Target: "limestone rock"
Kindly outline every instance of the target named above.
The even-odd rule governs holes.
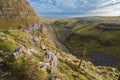
[[[36,23],[34,24],[30,24],[28,29],[28,33],[33,35],[38,32],[41,33],[41,27],[42,29],[41,24],[42,23]]]
[[[32,48],[33,49],[28,49],[26,53],[31,57],[33,57],[33,53],[36,53],[37,55],[38,51]]]
[[[40,68],[41,69],[45,69],[51,64],[44,62],[40,62],[39,64],[41,65]]]
[[[44,50],[47,48],[43,45],[41,45],[41,49]]]
[[[9,0],[0,0],[0,17],[1,23],[4,23],[0,25],[0,27],[4,28],[2,27],[7,27],[8,24],[10,26],[8,27],[12,27],[21,26],[22,28],[26,27],[26,29],[29,24],[33,24],[39,21],[39,19],[37,15],[32,7],[28,2],[28,0],[11,0],[13,1]],[[9,20],[9,24],[8,22]]]
[[[35,15],[34,16],[36,15],[33,10],[32,8],[27,1],[28,0],[16,0],[12,1],[8,0],[4,1],[5,0],[0,0],[1,9],[0,10],[0,15],[3,15],[3,17],[9,19],[7,18],[11,19],[9,18],[13,19],[22,18],[26,16],[26,14],[31,16]],[[15,7],[13,7],[14,4]],[[19,7],[20,8],[17,7],[18,5]],[[13,15],[15,16],[10,16]]]
[[[4,59],[0,58],[0,63],[4,61],[2,60]]]
[[[37,55],[38,52],[39,51],[32,48],[26,50],[24,46],[20,44],[17,44],[18,47],[17,47],[13,52],[9,53],[14,55],[16,59],[23,56],[23,54],[28,54],[30,58],[32,58],[34,53],[36,53]]]
[[[37,38],[33,38],[32,40],[34,44],[34,45],[39,47],[40,43],[39,39]]]
[[[24,46],[20,44],[17,44],[18,47],[13,51],[14,52],[9,53],[14,55],[17,60],[18,57],[22,57],[22,56],[25,51]]]
[[[0,31],[0,35],[3,35],[5,33],[1,32]]]
[[[0,68],[3,64],[4,60],[1,58],[0,59]]]
[[[52,80],[56,79],[55,78],[55,74],[54,73],[50,73],[49,75],[49,79]]]
[[[46,55],[45,58],[45,62],[51,62],[51,63],[53,67],[57,67],[58,61],[58,60],[55,54],[52,52],[47,51],[45,54]]]

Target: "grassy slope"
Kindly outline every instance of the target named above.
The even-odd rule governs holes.
[[[27,33],[20,30],[16,30],[12,29],[10,30],[8,30],[0,31],[1,32],[0,37],[0,51],[4,52],[2,53],[0,53],[0,57],[2,57],[5,61],[4,65],[0,70],[3,68],[3,72],[8,73],[7,75],[2,78],[0,76],[0,80],[1,79],[5,80],[4,79],[17,80],[32,80],[30,79],[35,80],[37,79],[42,80],[47,80],[48,78],[48,74],[51,69],[51,66],[48,67],[47,70],[42,70],[38,71],[39,63],[39,62],[43,61],[44,57],[44,50],[32,44],[31,45],[32,41],[31,41],[33,36],[32,36]],[[95,76],[92,76],[88,73],[84,71],[80,71],[80,70],[77,66],[79,62],[79,60],[69,55],[67,55],[63,53],[59,53],[57,54],[59,61],[60,61],[58,65],[58,69],[55,71],[54,72],[58,78],[64,80],[64,79],[68,80],[72,79],[77,80],[81,79],[82,80],[86,80],[90,78],[95,78]],[[12,51],[13,51],[17,48],[16,45],[18,43],[23,45],[26,48],[24,49],[28,49],[32,48],[38,50],[39,52],[38,54],[34,54],[33,58],[28,58],[30,57],[26,54],[24,54],[23,58],[21,58],[15,59],[14,56],[9,56],[8,54]],[[51,44],[48,43],[48,39],[47,41],[43,39],[42,38],[42,42],[43,42],[45,47],[48,47],[49,45],[49,50],[53,51],[54,53],[55,48],[53,48]],[[41,35],[34,35],[34,37],[41,39]],[[78,61],[75,63],[71,62],[74,60]],[[86,69],[90,70],[89,68],[90,68],[94,65]],[[5,38],[3,41],[3,37],[5,37]],[[86,66],[88,65],[85,62]],[[0,75],[4,75],[3,73]],[[44,44],[47,43],[49,44]],[[5,72],[4,70],[5,68]],[[99,80],[99,78],[97,79]],[[9,74],[10,73],[12,74]],[[9,77],[6,77],[7,76]],[[102,76],[101,77],[102,79]]]
[[[46,29],[43,35],[41,34],[31,35],[21,30],[13,29],[9,29],[11,30],[1,30],[0,33],[0,58],[3,58],[5,63],[4,64],[0,69],[0,74],[4,76],[1,78],[0,76],[0,79],[5,80],[26,80],[37,80],[35,79],[44,80],[48,80],[48,73],[49,75],[51,68],[52,70],[51,65],[46,69],[38,69],[40,66],[39,62],[43,62],[44,60],[45,55],[45,51],[33,44],[32,39],[33,37],[37,37],[43,44],[47,49],[55,53],[56,53],[56,50],[59,50],[52,44],[54,43],[50,43],[53,38],[50,34],[48,36],[48,31],[47,33]],[[82,63],[81,68],[78,68],[79,61],[80,60],[75,57],[69,54],[65,54],[65,53],[61,51],[61,48],[57,53],[56,55],[59,60],[57,70],[54,70],[55,77],[60,79],[63,80],[86,80],[90,79],[101,80],[116,80],[117,76],[118,76],[118,72],[114,71],[110,68],[102,67],[96,67],[92,64],[84,61]],[[27,54],[23,54],[23,56],[24,57],[15,59],[15,58],[16,57],[7,55],[12,51],[13,51],[17,48],[16,44],[22,44],[25,48],[26,50],[31,48],[37,50],[38,50],[38,52],[37,54],[33,54],[33,56],[31,59]],[[3,72],[1,74],[1,68]],[[105,73],[103,75],[103,71],[107,73]],[[41,36],[45,35],[44,36],[44,37]],[[7,75],[4,75],[5,74]]]
[[[120,47],[120,30],[108,30],[104,31],[103,29],[99,28],[97,28],[97,27],[100,21],[101,22],[114,22],[119,23],[120,19],[117,17],[95,17],[91,18],[88,18],[84,20],[85,19],[79,20],[81,19],[71,19],[67,20],[69,19],[58,20],[58,22],[54,23],[52,26],[57,33],[57,34],[61,40],[69,46],[73,52],[74,55],[79,56],[81,55],[81,52],[78,51],[82,51],[85,47],[87,48],[87,52],[90,53],[94,51],[94,50],[97,51],[103,52],[107,54],[111,54],[117,56],[119,58],[118,65],[115,66],[119,69],[120,67],[120,49],[119,51]],[[67,32],[72,31],[69,33]],[[120,28],[120,27],[116,27],[119,28]],[[113,45],[110,45],[111,44]]]
[[[7,80],[5,79],[16,80],[26,80],[26,79],[28,80],[33,79],[31,80],[42,79],[46,80],[47,79],[46,74],[47,76],[46,71],[42,70],[38,72],[36,68],[38,67],[38,65],[39,61],[43,61],[44,56],[43,52],[44,52],[43,50],[39,48],[34,45],[31,44],[32,36],[27,33],[20,30],[11,29],[9,30],[4,30],[0,31],[1,35],[0,33],[0,51],[2,51],[2,53],[0,53],[0,57],[2,57],[3,58],[5,62],[3,67],[1,67],[0,71],[2,68],[3,72],[4,73],[0,73],[1,75],[1,76],[7,73],[7,75],[3,77],[2,79],[0,76],[0,79]],[[9,56],[8,54],[13,51],[17,48],[16,44],[20,44],[24,46],[26,50],[31,48],[35,49],[39,51],[39,54],[37,55],[34,54],[33,59],[35,60],[30,59],[28,55],[26,54],[25,53],[23,58],[21,58],[15,59],[14,56]],[[10,77],[5,77],[8,76]],[[9,74],[10,73],[12,74]]]

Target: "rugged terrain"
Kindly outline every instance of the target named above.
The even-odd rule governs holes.
[[[80,60],[71,54],[69,53],[72,53],[69,47],[67,49],[64,43],[62,44],[60,40],[58,39],[54,33],[53,29],[50,24],[51,24],[51,20],[43,18],[39,18],[34,11],[27,1],[28,0],[12,0],[14,1],[8,0],[1,0],[0,3],[0,24],[1,22],[0,29],[0,80],[52,80],[102,80],[117,80],[119,76],[119,71],[116,69],[111,67],[99,66],[95,66],[89,61],[85,61],[83,60],[81,65],[82,66],[78,67]],[[12,9],[8,9],[7,6],[10,8]]]
[[[95,64],[93,65],[101,66],[105,66],[118,67],[116,68],[120,69],[120,34],[120,25],[119,21],[120,21],[119,17],[90,17],[86,18],[82,18],[68,19],[63,19],[57,20],[52,24],[51,25],[53,29],[53,31],[56,35],[61,41],[63,43],[68,47],[71,52],[71,53],[79,58],[82,56],[82,51],[85,49],[83,48],[87,48],[87,50],[86,59],[91,61]]]
[[[4,28],[5,30],[5,28],[18,27],[23,27],[27,26],[36,22],[38,22],[38,18],[32,7],[30,5],[26,0],[12,0],[14,1],[8,0],[1,0],[0,3],[0,25],[1,23],[0,28]]]

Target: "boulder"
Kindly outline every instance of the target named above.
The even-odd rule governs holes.
[[[55,80],[55,76],[57,76],[53,73],[50,73],[48,77],[49,77],[50,80]]]
[[[33,53],[36,53],[37,55],[38,52],[39,51],[32,48],[26,50],[24,46],[20,44],[17,44],[18,47],[13,51],[14,52],[9,53],[14,55],[16,59],[23,56],[24,53],[25,55],[25,53],[29,55],[30,59],[31,58],[33,57]]]
[[[7,39],[4,35],[4,37],[2,37],[2,40],[6,40]]]
[[[3,64],[4,60],[1,58],[0,59],[0,68]]]
[[[58,61],[58,60],[55,54],[52,52],[47,51],[45,54],[45,62],[50,62],[52,65],[52,67],[57,67]]]
[[[41,45],[41,49],[44,50],[46,50],[46,47],[43,45]]]
[[[40,43],[39,39],[37,38],[33,38],[32,40],[34,44],[34,45],[39,47]]]
[[[3,60],[2,57],[1,59],[0,57],[0,64]]]
[[[40,65],[40,69],[46,69],[50,64],[45,62],[41,62],[39,63]]]
[[[37,23],[39,24],[36,23],[34,24],[30,24],[28,29],[28,33],[34,35],[36,32],[41,33],[41,27],[42,29],[41,24],[42,23]]]
[[[14,55],[17,60],[18,57],[22,57],[23,53],[26,52],[24,46],[20,44],[17,44],[17,47],[13,52],[9,53]]]
[[[117,71],[117,69],[116,68],[112,68],[112,71]]]
[[[0,35],[3,35],[5,33],[1,32],[0,31]]]
[[[26,53],[31,57],[33,57],[33,53],[36,53],[37,55],[38,51],[32,48],[33,49],[28,49]]]

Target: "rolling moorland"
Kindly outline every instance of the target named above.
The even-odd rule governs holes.
[[[87,48],[87,54],[85,56],[86,60],[89,60],[95,64],[93,65],[102,66],[108,66],[115,67],[119,69],[120,69],[120,25],[119,21],[120,21],[119,17],[88,17],[84,18],[80,18],[68,19],[63,19],[57,20],[52,24],[51,25],[56,35],[61,41],[63,43],[67,46],[72,53],[74,55],[79,58],[83,55],[82,52],[85,49],[83,48]]]
[[[56,22],[55,20],[46,19],[46,18],[38,17],[34,10],[26,0],[14,0],[14,1],[11,1],[11,0],[0,0],[0,80],[118,80],[118,78],[120,73],[119,70],[113,68],[113,66],[109,66],[108,68],[107,66],[96,66],[93,63],[91,63],[87,57],[86,60],[83,60],[82,63],[80,66],[78,66],[80,62],[80,54],[83,53],[85,47],[87,48],[87,52],[91,52],[92,51],[92,48],[96,49],[96,46],[99,46],[93,41],[94,44],[96,44],[96,46],[94,45],[92,47],[89,45],[88,44],[87,41],[84,40],[85,41],[82,47],[81,48],[78,48],[79,50],[76,50],[77,47],[76,46],[78,46],[77,44],[81,44],[81,42],[79,42],[73,45],[73,43],[70,43],[71,42],[70,39],[73,38],[72,40],[77,40],[74,43],[80,39],[77,39],[78,37],[74,39],[75,36],[76,36],[76,34],[80,34],[81,32],[80,30],[81,30],[82,26],[80,27],[80,25],[82,25],[82,23],[85,23],[83,24],[84,25],[83,28],[88,25],[94,27],[94,26],[92,26],[93,23],[86,22],[86,20],[85,21],[80,20],[79,24],[76,24],[76,21],[79,21],[79,19],[69,19],[57,20]],[[76,58],[76,55],[78,51],[81,51],[81,53],[79,53],[79,57]],[[64,32],[60,33],[63,29],[66,30],[67,32],[64,34]],[[116,31],[116,29],[119,29],[119,26],[115,26],[115,31]],[[117,52],[120,52],[116,50],[115,55],[117,55]],[[113,43],[119,46],[119,44],[118,43]],[[118,61],[115,56],[116,62],[118,63]],[[71,48],[70,45],[72,45],[74,48]],[[72,36],[70,37],[70,35],[74,35],[75,34],[75,36]],[[88,47],[87,47],[86,46],[84,47],[84,45],[88,45]],[[108,47],[109,45],[107,44],[107,46],[104,47]],[[64,40],[67,40],[65,43]],[[67,25],[71,25],[71,26],[67,26]],[[73,26],[77,26],[73,28]],[[98,26],[98,30],[99,30],[99,26]],[[74,32],[74,34],[70,34]],[[108,53],[108,54],[112,54],[112,53]],[[67,23],[66,23],[66,20],[67,20]],[[75,23],[75,25],[72,24]],[[118,33],[119,33],[119,30],[118,30]],[[91,32],[91,35],[92,35],[92,32]],[[90,33],[87,33],[87,34],[90,34]],[[86,41],[87,44],[85,44]],[[56,23],[58,24],[56,25]],[[94,25],[96,25],[95,23]],[[69,31],[67,31],[69,29]],[[87,31],[87,29],[85,29]],[[79,36],[79,35],[77,35],[77,36]],[[114,18],[117,19],[117,18]],[[78,28],[77,25],[78,25]],[[87,27],[90,28],[90,27]],[[61,30],[61,31],[58,30]],[[83,32],[85,33],[84,31]],[[88,49],[91,48],[91,49]],[[110,49],[110,50],[113,51]],[[116,66],[118,68],[119,66],[118,67]]]

